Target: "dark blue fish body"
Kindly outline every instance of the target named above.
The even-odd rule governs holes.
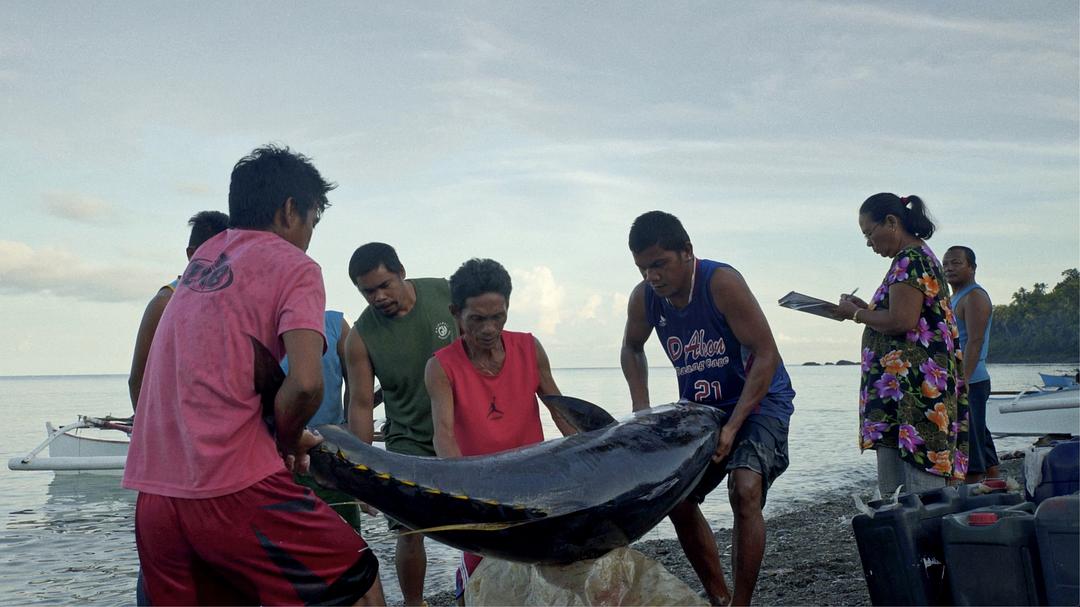
[[[338,426],[319,427],[326,440],[311,452],[312,469],[320,483],[356,496],[410,527],[456,548],[509,560],[550,564],[598,557],[613,549],[634,542],[664,518],[695,486],[710,461],[725,414],[714,408],[695,404],[675,404],[653,408],[614,425],[602,417],[577,416],[576,420],[604,427],[492,455],[445,459],[399,455],[369,446]]]

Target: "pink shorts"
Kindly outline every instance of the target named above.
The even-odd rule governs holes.
[[[136,504],[136,540],[147,597],[153,605],[246,604],[352,604],[369,590],[378,577],[378,561],[363,539],[323,501],[314,496],[311,490],[296,484],[284,469],[243,490],[215,498],[187,499],[140,493]]]
[[[462,552],[461,556],[455,577],[455,598],[459,598],[463,597],[465,587],[470,577],[484,557],[468,552]]]

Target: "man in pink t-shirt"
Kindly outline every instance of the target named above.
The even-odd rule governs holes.
[[[321,401],[325,296],[320,267],[305,254],[315,225],[328,204],[326,193],[332,189],[306,157],[269,145],[240,160],[233,169],[229,193],[230,229],[205,242],[186,269],[155,333],[141,389],[123,485],[139,492],[136,508],[136,538],[147,598],[151,604],[383,604],[376,559],[362,538],[310,490],[293,483],[291,471],[307,471],[309,449],[321,440],[303,428]],[[282,385],[259,385],[285,354],[291,362]],[[273,412],[263,411],[262,396],[273,399]],[[272,430],[262,418],[272,418]]]
[[[511,278],[503,266],[491,259],[472,259],[464,263],[450,278],[451,312],[457,321],[460,337],[449,345],[435,352],[425,368],[425,382],[431,401],[434,429],[434,447],[439,458],[489,454],[544,441],[537,395],[559,395],[559,390],[553,378],[547,356],[539,341],[529,333],[504,331],[511,289]],[[482,558],[466,551],[457,572],[457,597],[461,600],[469,576]],[[561,417],[552,412],[553,419],[564,436],[575,432]]]

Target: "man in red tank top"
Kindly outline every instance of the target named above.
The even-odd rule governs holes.
[[[544,441],[537,395],[561,394],[552,376],[548,358],[539,341],[529,333],[504,331],[511,289],[511,278],[503,266],[491,259],[473,259],[464,263],[450,278],[451,310],[458,324],[460,337],[448,346],[437,351],[425,367],[425,383],[431,399],[434,428],[434,447],[439,458],[489,454]],[[464,553],[457,574],[457,597],[461,600],[469,576],[482,559],[478,555]],[[573,428],[552,412],[554,422],[564,435],[573,433]]]

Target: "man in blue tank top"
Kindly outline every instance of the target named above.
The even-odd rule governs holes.
[[[141,320],[135,342],[128,382],[130,399],[134,410],[136,409],[150,348],[159,322],[169,301],[174,293],[179,280],[180,277],[161,287],[147,305]],[[200,246],[205,242],[228,228],[229,220],[228,215],[219,211],[203,211],[194,215],[187,221],[191,229],[186,254],[189,261]]]
[[[654,329],[676,372],[681,399],[717,407],[730,415],[720,434],[712,464],[687,499],[669,514],[680,542],[712,604],[750,605],[765,545],[765,526],[762,512],[768,487],[788,466],[787,434],[795,396],[767,321],[742,276],[728,264],[695,258],[690,240],[679,219],[669,214],[655,210],[637,217],[630,231],[629,246],[644,280],[631,292],[620,362],[630,390],[634,411],[650,407],[644,345]],[[734,523],[733,534],[734,592],[728,590],[714,536],[698,506],[726,475]]]
[[[991,382],[986,365],[993,308],[991,300],[985,290],[975,282],[976,260],[973,250],[964,246],[952,246],[946,252],[942,261],[945,276],[953,291],[951,302],[959,334],[959,345],[963,355],[964,379],[967,386],[970,411],[969,428],[969,459],[966,483],[980,482],[984,477],[998,477],[999,462],[992,436],[986,424],[986,406],[991,390]]]

